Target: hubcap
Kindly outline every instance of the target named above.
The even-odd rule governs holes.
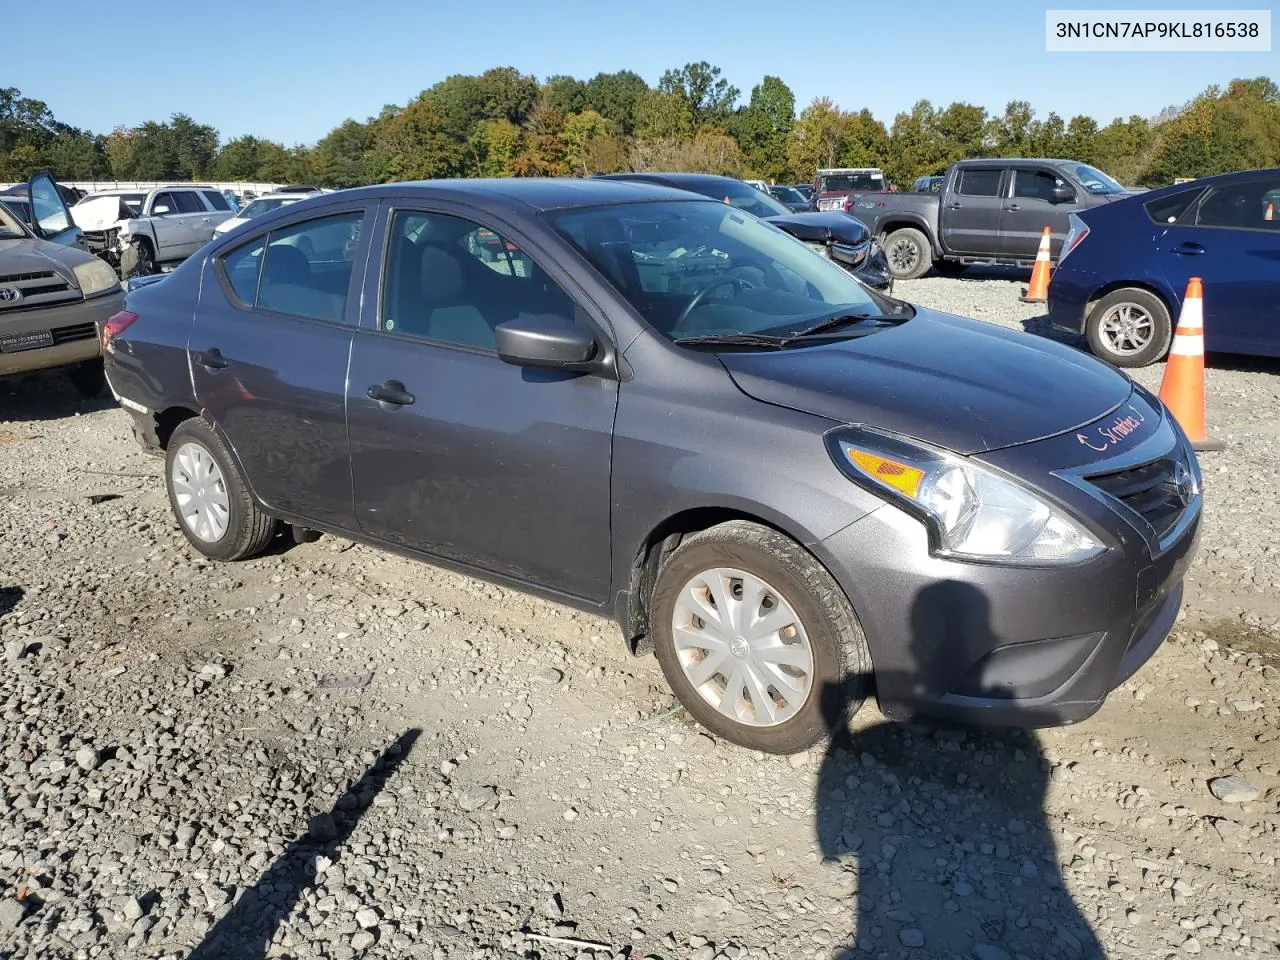
[[[1100,332],[1109,350],[1118,355],[1131,355],[1139,352],[1150,343],[1154,334],[1154,320],[1144,308],[1134,303],[1120,303],[1111,308],[1101,321]]]
[[[192,441],[187,441],[181,445],[175,455],[171,472],[171,480],[178,514],[185,527],[197,538],[208,543],[217,542],[226,534],[229,521],[229,500],[224,479],[216,462],[204,447]]]
[[[890,264],[899,273],[907,272],[914,268],[919,260],[919,252],[914,243],[906,240],[899,240],[891,244],[887,253]]]
[[[804,627],[790,603],[770,583],[736,568],[717,568],[695,575],[680,591],[674,609],[672,627],[678,660],[689,683],[708,704],[730,719],[749,726],[766,727],[785,723],[803,707],[812,692],[814,668],[812,649]]]

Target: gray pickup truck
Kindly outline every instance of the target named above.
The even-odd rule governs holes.
[[[897,279],[915,279],[934,267],[943,274],[957,274],[972,264],[997,264],[1030,267],[1034,262],[1045,226],[1052,230],[1051,255],[1056,259],[1068,230],[1068,215],[1139,192],[1127,189],[1102,172],[1080,161],[1057,159],[986,159],[959,161],[948,168],[937,193],[868,193],[854,200],[848,210],[871,230],[885,251],[892,274]]]

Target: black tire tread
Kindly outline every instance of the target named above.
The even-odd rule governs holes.
[[[886,248],[896,238],[903,238],[910,239],[917,244],[920,251],[920,257],[915,267],[906,273],[900,274],[894,271],[891,260],[889,260],[890,273],[898,280],[909,280],[916,279],[924,275],[932,266],[932,248],[928,238],[922,231],[912,227],[904,227],[892,231],[885,236],[882,247]]]

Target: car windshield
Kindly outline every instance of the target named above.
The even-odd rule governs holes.
[[[771,189],[772,195],[777,199],[785,203],[806,203],[805,198],[801,195],[799,191],[793,188],[782,186],[777,186]]]
[[[253,219],[278,208],[283,205],[292,201],[292,199],[276,198],[261,198],[250,203],[237,214],[239,219]]]
[[[101,193],[97,194],[89,194],[75,204],[79,206],[106,196],[116,196],[125,206],[133,217],[141,217],[146,194],[142,193],[135,193],[113,194]]]
[[[1121,185],[1104,173],[1086,164],[1074,164],[1067,168],[1081,184],[1093,195],[1113,195],[1127,192],[1126,188]]]
[[[676,184],[679,188],[704,195],[760,217],[768,217],[792,214],[789,209],[770,195],[741,181],[724,180],[726,181],[699,182],[691,184],[682,183]]]
[[[819,188],[821,192],[872,191],[880,191],[884,189],[884,182],[883,175],[878,172],[859,172],[855,173],[825,174],[820,177],[820,184]]]
[[[788,337],[825,320],[850,315],[903,319],[911,309],[902,303],[873,295],[840,267],[818,255],[774,225],[726,205],[701,201],[658,201],[572,209],[547,215],[551,225],[606,277],[652,327],[670,339],[762,335]]]
[[[0,197],[0,238],[7,239],[27,238],[27,235],[14,211],[9,205],[13,198]]]

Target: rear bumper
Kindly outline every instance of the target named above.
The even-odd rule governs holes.
[[[0,315],[0,337],[31,335],[45,341],[53,339],[52,345],[23,349],[18,345],[0,350],[0,376],[17,374],[70,365],[100,356],[99,327],[113,314],[123,308],[124,293],[118,292],[98,297],[24,311],[6,311]]]

